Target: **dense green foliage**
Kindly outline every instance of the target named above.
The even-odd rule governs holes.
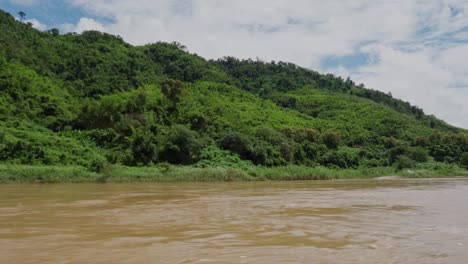
[[[246,171],[258,165],[267,167],[286,166],[326,166],[332,169],[344,169],[393,167],[399,169],[417,168],[424,164],[450,164],[468,168],[468,133],[426,114],[420,109],[384,93],[357,85],[351,80],[318,73],[289,63],[240,60],[231,57],[210,61],[189,53],[178,43],[158,43],[137,47],[127,44],[119,37],[95,31],[62,35],[55,29],[41,33],[0,10],[0,161],[16,164],[43,165],[77,165],[96,172],[103,172],[109,164],[132,166],[150,165],[159,163],[189,165],[197,168],[224,167]]]
[[[369,179],[388,180],[397,179],[395,173],[406,178],[443,177],[468,177],[468,171],[457,166],[445,164],[421,164],[416,168],[410,170],[398,171],[391,167],[348,169],[341,169],[322,167],[310,167],[293,165],[276,167],[270,167],[250,166],[243,168],[228,166],[210,166],[201,168],[192,166],[175,166],[168,164],[160,164],[156,166],[133,167],[114,165],[100,172],[91,172],[80,166],[55,166],[0,164],[0,183],[80,183],[137,182],[221,182],[244,181],[293,181],[347,179]]]

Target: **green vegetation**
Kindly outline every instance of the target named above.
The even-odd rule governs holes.
[[[325,75],[289,63],[240,60],[230,57],[209,61],[190,53],[179,43],[156,43],[137,47],[127,44],[119,37],[95,31],[88,31],[81,34],[60,34],[57,29],[41,32],[0,10],[0,143],[1,181],[37,181],[41,182],[76,181],[159,181],[188,180],[198,181],[217,180],[277,180],[326,179],[391,175],[422,176],[465,175],[468,167],[468,132],[427,115],[420,109],[386,94],[329,74]]]
[[[446,177],[468,177],[468,171],[457,166],[445,164],[439,164],[425,163],[411,169],[398,170],[392,167],[341,169],[322,167],[310,167],[293,165],[277,167],[265,167],[253,166],[245,168],[231,167],[209,167],[177,166],[166,164],[148,167],[132,167],[116,165],[107,167],[102,171],[98,173],[90,171],[78,166],[46,166],[38,165],[34,166],[22,165],[0,164],[0,183],[99,183],[146,182],[222,182],[245,181],[294,181],[317,180],[362,179],[370,179],[385,176],[401,176],[407,178]]]

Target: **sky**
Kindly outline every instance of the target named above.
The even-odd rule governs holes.
[[[422,108],[428,114],[432,114],[456,126],[468,128],[468,0],[244,0],[40,0],[0,0],[0,7],[14,15],[21,11],[27,14],[26,18],[38,29],[59,28],[61,32],[80,32],[93,29],[119,35],[131,44],[139,45],[160,41],[177,41],[187,46],[189,51],[209,59],[227,56],[291,62],[324,73],[332,73],[345,78],[349,76],[357,83],[364,83],[366,87],[391,93],[395,97]]]

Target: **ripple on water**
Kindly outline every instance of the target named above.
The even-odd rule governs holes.
[[[0,187],[0,263],[242,263],[465,263],[468,258],[468,211],[464,210],[467,200],[468,180],[440,180],[436,181],[412,180],[372,181],[285,183],[166,185],[153,184],[141,185],[90,185],[22,187],[22,193],[15,188]]]

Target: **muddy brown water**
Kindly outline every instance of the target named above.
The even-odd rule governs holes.
[[[0,263],[225,263],[468,263],[468,179],[400,180],[387,181],[366,180],[356,181],[304,182],[287,183],[171,184],[41,185],[0,185]]]

